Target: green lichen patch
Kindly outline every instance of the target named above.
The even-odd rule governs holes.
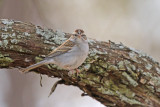
[[[132,64],[131,63],[130,68],[134,71],[136,71],[136,66]]]
[[[111,80],[106,80],[104,83],[108,88],[114,90],[115,91],[119,89],[118,86],[119,85],[117,85]]]
[[[123,71],[126,70],[126,66],[125,68],[124,63],[125,62],[121,61],[118,63],[118,69]]]
[[[154,87],[149,85],[146,85],[146,86],[153,94],[155,92]]]
[[[137,73],[134,72],[129,65],[126,66],[127,70],[127,71],[133,79],[138,80],[138,76]]]
[[[153,78],[152,73],[148,72],[142,72],[142,74],[146,77],[152,78],[152,76]]]
[[[143,58],[146,58],[157,64],[159,64],[156,60],[147,54],[142,52],[142,51],[137,50],[133,48],[128,48],[128,49],[137,53],[139,57]],[[147,59],[145,59],[145,60],[146,60]],[[140,63],[140,62],[139,61],[139,63]]]
[[[24,32],[25,37],[26,36],[30,36],[31,35],[27,32]]]
[[[102,67],[107,69],[108,67],[108,63],[104,61],[100,60],[99,60],[98,64]]]
[[[12,44],[17,44],[18,42],[18,40],[16,39],[12,39],[10,40]]]
[[[8,40],[3,40],[3,44],[5,48],[8,44]]]
[[[17,35],[17,38],[20,39],[24,37],[23,35]]]
[[[3,45],[2,41],[0,41],[0,47],[4,46]]]
[[[115,95],[114,91],[107,89],[106,89],[103,87],[99,87],[98,90],[99,91],[103,94],[110,95]]]
[[[42,36],[43,37],[47,40],[51,38],[51,37],[55,35],[52,31],[51,33],[51,30],[46,29],[42,30],[40,27],[36,27],[36,32],[37,34]]]
[[[135,52],[139,54],[142,54],[140,53],[145,54],[140,51],[134,48],[130,47],[128,47],[128,49]]]
[[[145,65],[145,67],[147,70],[151,70],[152,69],[152,65],[148,63]]]
[[[124,64],[127,65],[131,63],[130,61],[126,60],[124,60]]]
[[[80,71],[87,71],[91,68],[91,64],[88,64],[86,63],[81,66],[79,68]]]
[[[21,21],[16,21],[18,20],[14,21],[14,22],[19,23],[24,23]]]
[[[24,48],[18,45],[12,45],[9,47],[6,48],[13,49],[18,52],[27,53],[32,53],[32,51],[27,49],[28,48]]]
[[[160,86],[160,78],[156,77],[152,77],[149,82],[151,85],[156,86]]]
[[[57,35],[62,38],[65,38],[65,33],[60,30],[56,30],[55,34],[56,32],[56,36]]]
[[[3,58],[4,56],[4,54],[3,56],[0,52],[0,58]]]
[[[53,42],[51,42],[47,40],[44,40],[44,43],[47,44],[56,44]]]
[[[59,30],[58,30],[55,32],[54,32],[50,29],[46,29],[42,30],[40,27],[36,27],[36,32],[37,34],[42,36],[42,38],[46,40],[45,41],[44,43],[51,44],[56,44],[60,45],[61,44],[66,40],[68,39],[66,37],[65,39],[65,34]]]
[[[98,88],[98,92],[99,91],[104,94],[117,96],[120,100],[128,103],[132,105],[135,104],[142,105],[140,102],[135,99],[134,100],[135,94],[135,93],[130,90],[126,85],[119,84],[118,85],[116,81],[116,84],[111,80],[106,79],[108,78],[104,78],[100,81],[106,86],[102,87],[102,86]]]
[[[14,61],[9,57],[1,57],[0,60],[0,65],[1,67],[5,67],[10,66],[8,65]]]
[[[10,31],[12,30],[12,26],[4,26],[0,28],[1,30],[5,32]]]
[[[140,63],[137,58],[137,54],[136,53],[132,51],[133,52],[129,52],[129,55],[132,61],[133,60],[135,62]]]
[[[3,54],[4,57],[9,57],[11,55],[7,54]]]
[[[125,72],[122,73],[122,74],[128,81],[132,86],[136,87],[138,84],[132,77]]]
[[[160,87],[158,88],[156,88],[156,92],[159,92],[160,94]]]
[[[128,87],[125,86],[127,85],[123,85],[121,84],[117,87],[120,88],[116,91],[118,91],[122,94],[129,98],[134,98],[135,94],[135,93],[131,91]]]
[[[36,55],[35,60],[36,63],[42,61],[44,59],[42,58],[37,56]]]
[[[2,27],[1,30],[7,32],[8,31],[8,27],[6,26],[4,27]]]
[[[123,79],[122,78],[121,82],[126,85],[129,85],[129,82],[127,80]]]
[[[146,79],[147,77],[148,81],[149,79],[148,84],[151,85],[158,87],[160,86],[160,78],[153,75],[152,73],[148,72],[142,72],[142,73]]]
[[[91,68],[93,72],[98,73],[103,73],[107,71],[103,68],[97,65],[92,65]]]
[[[5,19],[1,19],[1,22],[4,24],[9,26],[10,25],[14,24],[14,21],[12,20]]]
[[[142,73],[143,73],[143,70],[139,68],[135,70],[137,71],[135,72]]]
[[[53,46],[49,49],[52,50],[57,49],[55,48],[57,47]]]
[[[86,84],[93,86],[96,84],[94,81],[90,81],[86,79],[82,79],[81,81]]]
[[[67,40],[67,38],[61,37],[58,36],[60,35],[56,35],[55,37],[51,39],[51,40],[55,41],[53,42],[59,45],[63,43],[63,42]]]
[[[107,51],[101,51],[94,48],[92,49],[90,49],[90,56],[94,56],[98,54],[99,55],[103,55],[108,54]]]
[[[120,50],[121,49],[124,49],[126,47],[123,45],[119,45]]]
[[[108,71],[118,71],[118,68],[114,65],[109,65],[108,67]]]
[[[8,44],[8,40],[4,40],[0,41],[0,47],[6,48]]]
[[[109,80],[105,78],[104,78],[101,80],[105,86],[106,87],[108,87],[104,89],[106,90],[103,89],[103,90],[105,94],[109,94],[108,91],[108,90],[112,90],[111,93],[112,91],[112,95],[119,96],[117,93],[118,92],[122,95],[123,95],[129,98],[134,98],[135,94],[135,93],[130,90],[126,85],[119,84],[118,85],[116,81],[116,85],[112,80]],[[102,91],[102,86],[101,89]]]
[[[160,69],[158,68],[156,68],[157,73],[160,74]]]
[[[129,75],[130,74],[131,77],[136,80],[138,79],[138,77],[137,73],[133,72],[137,70],[136,69],[135,65],[134,65],[130,62],[128,60],[124,60],[124,61],[118,64],[118,65],[122,65],[120,66],[122,69],[126,69],[126,73],[127,71]],[[123,66],[123,64],[124,64],[124,65]]]
[[[95,62],[97,58],[91,57],[87,57],[85,61],[85,63],[90,63],[90,64]]]
[[[122,101],[124,101],[132,105],[134,104],[143,105],[142,103],[134,99],[129,98],[123,95],[119,92],[118,91],[116,92],[121,100]]]
[[[116,96],[116,93],[114,92],[121,90],[120,88],[123,88],[118,86],[120,85],[118,83],[113,81],[114,80],[110,80],[106,78],[104,78],[101,80],[105,86],[106,87],[108,88],[106,89],[112,90],[115,94]],[[115,85],[115,83],[116,83],[116,84]]]
[[[16,36],[15,32],[14,34],[13,32],[10,36],[11,38]]]
[[[100,48],[99,44],[98,46],[97,44],[96,48]]]
[[[95,40],[89,38],[88,41],[89,44],[92,45],[95,43],[96,43]]]
[[[48,69],[54,69],[52,68],[57,69],[58,67],[58,66],[54,64],[49,64],[47,65]]]
[[[83,78],[82,81],[85,80],[85,82],[90,82],[91,81],[95,83],[99,83],[101,78],[99,75],[89,73],[88,75],[83,75],[82,73],[78,75],[80,76],[79,77]]]
[[[84,70],[87,71],[90,69],[91,65],[92,64],[85,64],[84,66]]]
[[[125,64],[127,71],[129,71],[131,74],[132,72],[135,73],[132,71],[135,71],[135,66],[131,64],[127,64],[126,66]]]
[[[148,60],[146,58],[142,58],[143,61],[147,62]]]
[[[2,39],[7,39],[9,35],[9,33],[2,33],[1,36]]]

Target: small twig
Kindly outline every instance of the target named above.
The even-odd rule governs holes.
[[[40,73],[40,86],[42,87],[43,86],[42,83],[42,75]]]
[[[115,107],[117,105],[114,103],[106,103],[106,107]]]
[[[50,97],[50,96],[55,90],[58,84],[64,84],[64,80],[58,80],[52,87],[50,93],[48,97]]]
[[[90,96],[86,93],[82,93],[81,96]]]

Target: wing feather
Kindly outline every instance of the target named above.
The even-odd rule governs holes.
[[[71,50],[72,48],[75,44],[74,42],[68,39],[69,40],[67,40],[61,45],[50,53],[48,54],[47,58],[52,57],[54,57],[65,53]]]

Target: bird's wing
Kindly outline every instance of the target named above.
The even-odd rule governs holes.
[[[71,50],[74,45],[75,47],[75,43],[72,41],[70,40],[65,41],[62,45],[61,45],[54,50],[50,53],[48,54],[46,58],[54,57],[65,53]]]

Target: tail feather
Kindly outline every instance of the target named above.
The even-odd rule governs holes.
[[[26,73],[33,69],[43,65],[46,64],[48,64],[48,61],[46,60],[42,60],[44,61],[41,61],[37,63],[27,67],[28,68],[25,68],[21,70],[22,72]]]

